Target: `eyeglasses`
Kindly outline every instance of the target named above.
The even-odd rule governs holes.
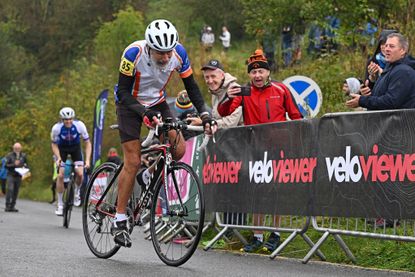
[[[66,121],[72,121],[74,119],[72,118],[66,118],[62,120]]]

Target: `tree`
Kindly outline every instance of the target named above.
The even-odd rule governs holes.
[[[119,63],[122,52],[129,44],[137,40],[143,39],[146,26],[142,14],[136,11],[130,6],[123,10],[119,11],[115,16],[115,20],[103,24],[98,31],[97,35],[94,40],[94,55],[96,59],[96,63],[101,65],[104,67],[115,71]]]

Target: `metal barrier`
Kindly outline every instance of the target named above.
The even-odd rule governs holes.
[[[188,222],[177,228],[177,226],[170,226],[164,222],[160,221],[156,221],[156,233],[160,232],[166,228],[170,228],[172,231],[176,229],[176,230],[183,231],[189,238],[193,238],[196,231],[195,231],[191,222]],[[146,209],[146,211],[141,217],[141,222],[144,223],[143,229],[143,233],[146,234],[144,238],[147,240],[151,240],[150,225],[150,211]],[[202,234],[211,227],[217,229],[215,230],[220,231],[215,225],[215,220],[214,213],[210,213],[205,215],[204,226],[202,232]],[[188,243],[191,244],[191,239]]]
[[[237,214],[240,216],[230,216],[230,220],[226,220],[227,223],[224,223],[224,216],[232,213],[216,213],[216,222],[218,227],[222,228],[219,232],[204,248],[205,251],[209,250],[221,237],[225,237],[226,240],[226,234],[230,231],[234,233],[243,244],[247,244],[248,243],[244,237],[237,230],[257,230],[274,232],[289,233],[290,235],[278,246],[276,250],[271,253],[269,257],[272,259],[282,252],[285,247],[297,236],[300,235],[305,242],[313,249],[315,245],[312,241],[306,234],[307,231],[310,224],[310,217],[290,216],[280,216],[278,222],[274,221],[275,217],[271,215],[266,215],[264,224],[260,225],[260,222],[256,226],[254,223],[252,214]],[[326,257],[318,248],[312,253],[317,255],[322,261],[326,260]],[[247,224],[251,223],[251,225]]]
[[[307,263],[315,252],[316,253],[329,236],[332,235],[341,248],[346,254],[351,261],[356,262],[356,259],[340,235],[344,235],[358,237],[362,237],[379,239],[411,242],[415,242],[415,220],[396,220],[372,219],[350,218],[339,218],[317,217],[311,217],[312,226],[316,231],[324,233],[321,237],[302,260],[303,263]]]

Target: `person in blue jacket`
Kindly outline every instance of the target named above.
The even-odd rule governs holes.
[[[6,188],[7,170],[5,166],[6,164],[6,157],[3,157],[1,160],[0,174],[1,190],[1,191],[4,196],[6,193]]]

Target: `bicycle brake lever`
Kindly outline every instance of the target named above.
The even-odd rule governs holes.
[[[157,124],[155,128],[155,133],[157,137],[159,134],[158,130],[159,132],[159,125]]]

